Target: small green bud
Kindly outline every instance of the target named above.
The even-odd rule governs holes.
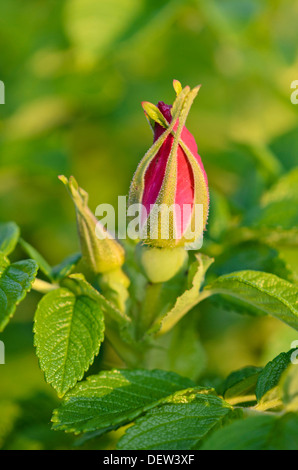
[[[188,258],[188,252],[183,247],[171,248],[157,248],[139,244],[136,250],[138,261],[149,281],[153,283],[158,283],[165,282],[169,280],[184,269],[186,269]]]
[[[68,190],[75,205],[77,220],[77,224],[83,258],[87,264],[95,274],[103,273],[114,270],[121,267],[124,263],[125,253],[123,248],[100,223],[88,207],[88,194],[83,189],[79,187],[74,177],[67,178],[63,175],[58,178],[64,183]],[[101,233],[100,239],[96,234]]]

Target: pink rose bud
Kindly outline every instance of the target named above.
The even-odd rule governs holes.
[[[173,248],[179,246],[184,246],[201,238],[207,222],[209,203],[209,197],[207,176],[200,157],[194,137],[185,126],[187,116],[193,101],[199,90],[199,86],[192,90],[188,87],[182,88],[180,83],[175,80],[174,85],[177,97],[172,107],[160,101],[157,106],[147,102],[142,103],[145,112],[154,132],[154,141],[152,146],[141,161],[132,180],[129,197],[129,204],[141,203],[142,207],[141,224],[143,241],[152,246]]]

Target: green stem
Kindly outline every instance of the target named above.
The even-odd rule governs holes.
[[[126,343],[120,336],[119,332],[111,328],[106,328],[106,336],[111,346],[117,354],[122,361],[130,368],[142,367],[144,359],[144,347],[137,348],[136,345]]]
[[[37,278],[36,278],[33,283],[32,288],[33,289],[38,292],[45,294],[49,292],[58,288],[60,286],[57,284],[52,284]]]
[[[159,306],[162,287],[164,285],[161,283],[154,284],[148,284],[145,296],[141,310],[139,311],[139,315],[137,321],[137,337],[142,338],[146,332],[152,325],[158,314],[159,310],[158,306]]]

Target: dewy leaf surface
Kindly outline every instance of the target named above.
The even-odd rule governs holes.
[[[35,278],[38,267],[36,263],[32,260],[26,260],[20,261],[10,264],[9,260],[0,252],[0,331],[3,331],[10,318],[14,313],[16,307],[26,295],[26,294],[30,289]]]
[[[204,289],[202,296],[218,294],[224,295],[227,299],[240,304],[243,308],[244,305],[248,313],[253,313],[258,312],[268,314],[273,316],[284,322],[297,330],[298,330],[298,288],[293,284],[272,274],[256,271],[240,271],[225,275],[220,277]]]
[[[55,388],[59,396],[63,396],[67,391],[75,385],[77,381],[82,379],[85,371],[89,368],[98,352],[104,336],[104,320],[102,308],[98,302],[89,296],[87,292],[83,295],[78,295],[66,288],[60,288],[47,294],[40,302],[36,311],[34,331],[35,335],[35,343],[41,368],[45,373],[46,380]]]
[[[63,430],[76,433],[93,431],[122,425],[134,419],[147,410],[155,406],[176,392],[194,386],[193,382],[174,373],[157,370],[121,370],[105,371],[97,375],[88,377],[86,381],[80,383],[66,395],[63,404],[53,413],[53,429]]]
[[[150,411],[143,417],[137,420],[134,426],[128,428],[125,434],[119,442],[118,447],[120,449],[143,450],[147,449],[164,450],[186,450],[196,448],[201,439],[205,437],[210,431],[220,425],[222,422],[232,411],[231,407],[220,398],[212,395],[208,395],[191,393],[187,394],[181,395],[177,401],[173,396],[173,403],[163,405]]]

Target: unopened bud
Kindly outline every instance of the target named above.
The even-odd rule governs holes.
[[[92,271],[97,274],[112,271],[122,266],[125,258],[125,253],[123,248],[100,223],[88,207],[88,193],[79,187],[74,177],[67,178],[63,175],[58,177],[66,186],[70,194],[75,205],[78,231],[83,258]],[[100,232],[100,238],[95,234]]]

